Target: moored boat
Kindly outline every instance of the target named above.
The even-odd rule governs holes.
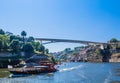
[[[54,66],[54,64],[46,62],[42,63],[41,62],[40,66],[36,65],[38,66],[29,66],[31,67],[25,66],[21,68],[13,68],[9,70],[10,73],[15,74],[38,74],[43,73],[56,72],[57,70]]]
[[[9,70],[10,73],[15,74],[34,74],[45,73],[54,72],[58,70],[54,68],[52,68],[52,69],[46,66],[39,66],[41,67],[37,67],[25,68],[16,68]]]

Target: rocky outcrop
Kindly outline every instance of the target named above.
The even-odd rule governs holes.
[[[110,58],[109,62],[120,62],[120,53],[114,53],[116,54],[112,54],[111,58]]]

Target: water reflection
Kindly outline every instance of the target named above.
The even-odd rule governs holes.
[[[109,83],[120,83],[120,63],[110,63],[112,64],[111,68],[113,72],[112,73],[113,75],[111,77],[111,82]]]
[[[120,68],[116,68],[114,72],[116,76],[120,76]]]

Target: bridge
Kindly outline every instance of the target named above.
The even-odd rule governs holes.
[[[55,43],[60,42],[64,42],[73,43],[77,43],[87,45],[107,45],[109,43],[97,42],[87,41],[79,40],[75,40],[63,39],[59,39],[45,38],[35,38],[35,40],[39,41],[43,42],[41,41],[46,41],[46,43],[41,43],[44,44]]]

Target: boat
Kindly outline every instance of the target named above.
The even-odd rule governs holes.
[[[36,74],[45,73],[56,72],[57,70],[54,66],[54,64],[47,62],[43,62],[45,63],[42,63],[38,66],[39,65],[35,66],[28,66],[30,67],[26,66],[25,66],[21,68],[15,68],[9,69],[9,72],[13,74]]]

